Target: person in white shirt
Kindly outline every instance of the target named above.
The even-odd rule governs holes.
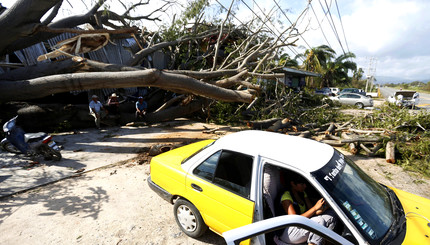
[[[89,103],[89,107],[90,113],[95,119],[95,123],[97,128],[100,129],[100,124],[101,118],[103,118],[107,113],[106,109],[103,106],[99,100],[97,95],[93,95],[92,98],[91,102]]]

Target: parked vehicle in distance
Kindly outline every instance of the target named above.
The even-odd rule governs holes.
[[[378,184],[365,173],[351,160],[330,146],[313,140],[276,133],[255,130],[233,133],[216,140],[206,140],[175,149],[152,158],[150,165],[150,175],[147,181],[151,189],[172,204],[177,224],[184,233],[195,238],[203,235],[208,228],[218,234],[256,222],[283,215],[277,210],[283,210],[278,197],[286,191],[286,182],[297,174],[305,179],[307,197],[312,200],[323,198],[338,217],[337,226],[334,231],[354,244],[428,244],[430,208],[430,200],[390,187]],[[273,244],[270,235],[259,235],[252,240],[253,244]]]
[[[378,92],[366,92],[366,96],[371,98],[375,98],[379,97],[379,89],[378,87]]]
[[[343,89],[340,93],[340,94],[347,93],[353,93],[360,94],[366,96],[366,94],[362,89],[352,88],[347,88]]]
[[[335,87],[329,87],[330,90],[333,95],[334,96],[339,95],[340,91],[339,88]]]
[[[330,89],[326,87],[320,89],[316,89],[315,91],[315,94],[319,94],[327,96],[331,96],[332,93]]]
[[[365,107],[372,107],[373,105],[373,99],[363,95],[354,93],[342,93],[339,95],[334,97],[330,97],[331,100],[346,105],[353,105],[360,109],[364,108]]]
[[[412,108],[416,107],[419,103],[419,93],[415,91],[396,91],[393,96],[389,96],[388,99],[387,99],[389,103],[395,104],[400,107],[405,107]]]

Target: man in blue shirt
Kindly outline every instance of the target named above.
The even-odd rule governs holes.
[[[138,96],[138,101],[136,103],[136,115],[135,113],[136,119],[139,118],[144,119],[145,117],[146,112],[147,108],[147,103],[144,101],[142,96],[140,96],[139,98]]]

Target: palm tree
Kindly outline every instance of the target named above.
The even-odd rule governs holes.
[[[349,70],[353,71],[357,69],[357,64],[350,59],[356,57],[354,53],[348,52],[339,56],[333,61],[328,61],[325,68],[324,72],[322,74],[322,79],[321,86],[326,87],[330,87],[335,82],[339,84],[345,84],[349,83],[351,79],[348,75]]]
[[[303,62],[304,68],[305,70],[315,72],[321,74],[323,74],[326,66],[329,61],[334,57],[336,53],[333,49],[326,45],[320,45],[320,46],[306,50],[304,54],[305,58],[307,59]],[[309,86],[313,87],[317,81],[316,80],[315,82],[313,78],[308,78],[307,81],[308,86]],[[318,80],[320,79],[315,79]]]

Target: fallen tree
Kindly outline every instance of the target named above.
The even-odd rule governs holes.
[[[146,69],[148,70],[132,71],[108,72],[74,73],[72,74],[52,75],[23,81],[0,81],[0,97],[2,101],[21,100],[25,100],[43,97],[57,93],[79,90],[107,88],[123,88],[141,86],[152,86],[182,93],[190,93],[228,102],[241,102],[250,103],[254,96],[248,91],[237,91],[202,82],[193,78],[178,74],[168,73],[155,69]],[[240,79],[238,78],[231,80],[232,83],[241,83]]]
[[[263,20],[255,18],[246,23],[238,25],[233,24],[232,2],[224,20],[216,20],[213,25],[202,18],[208,3],[206,0],[197,0],[189,5],[180,17],[169,26],[155,33],[142,29],[138,30],[134,25],[138,20],[158,21],[154,14],[163,14],[174,3],[166,1],[157,9],[147,15],[132,16],[138,9],[143,10],[148,1],[135,4],[124,4],[124,14],[118,14],[105,6],[105,0],[99,0],[83,15],[73,15],[59,20],[55,18],[62,6],[62,0],[19,0],[10,8],[0,13],[0,34],[5,37],[0,40],[0,53],[5,61],[2,66],[9,68],[0,77],[0,102],[19,100],[23,101],[70,91],[107,88],[120,88],[150,86],[159,88],[187,96],[191,94],[217,101],[251,103],[259,95],[260,87],[254,83],[254,78],[275,79],[285,75],[273,72],[282,66],[275,61],[283,47],[294,46],[298,35],[294,22],[276,35]],[[7,63],[8,55],[13,55],[13,52],[47,40],[65,32],[79,34],[51,48],[51,55],[40,56],[38,60],[51,59],[51,62],[44,63],[13,69],[17,64]],[[140,50],[132,52],[132,58],[120,64],[108,64],[88,59],[87,52],[101,48],[111,39],[133,37]],[[158,51],[170,55],[171,59],[168,70],[147,69],[141,66],[142,62],[148,62],[150,55]],[[82,30],[74,28],[85,23],[93,28]],[[191,110],[175,108],[185,114]],[[157,113],[170,108],[164,105]],[[56,59],[61,54],[67,58],[60,60]],[[189,23],[193,23],[192,28],[185,28]],[[50,15],[41,19],[50,10]],[[85,57],[74,56],[78,54]]]

